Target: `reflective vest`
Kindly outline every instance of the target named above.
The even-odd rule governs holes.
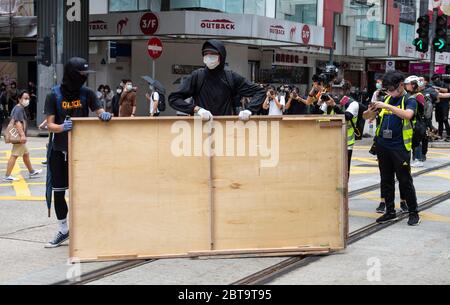
[[[354,117],[352,120],[347,122],[347,146],[349,147],[353,146],[356,142],[355,131],[353,127],[354,126],[358,125],[357,124],[358,117]],[[353,121],[353,125],[352,123]]]
[[[403,130],[402,134],[405,147],[408,152],[412,150],[413,132],[413,127],[415,120],[411,121],[407,120],[403,120]],[[380,114],[381,121],[377,128],[376,135],[378,137],[380,136],[381,126],[382,128],[384,117],[385,114],[386,116],[387,110],[383,109]],[[406,96],[403,96],[401,104],[401,110],[406,110],[405,103]],[[392,97],[390,96],[386,99],[385,103],[388,105]]]

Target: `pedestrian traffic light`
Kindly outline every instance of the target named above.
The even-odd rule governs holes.
[[[418,29],[417,32],[418,36],[419,37],[414,40],[413,45],[416,47],[416,51],[424,53],[428,52],[429,48],[429,42],[430,20],[428,15],[422,15],[417,21],[418,25]]]
[[[38,42],[37,54],[36,58],[38,62],[39,63],[46,66],[51,66],[52,61],[51,58],[51,42],[50,37],[45,37],[41,39],[38,39],[37,44]]]
[[[447,51],[447,32],[448,16],[444,15],[442,15],[437,17],[436,23],[436,27],[435,36],[433,40],[433,47],[436,52],[440,52],[441,53],[445,51]]]

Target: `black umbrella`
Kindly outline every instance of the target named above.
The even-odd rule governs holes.
[[[142,78],[148,83],[154,87],[155,87],[156,91],[161,94],[166,95],[166,90],[162,83],[157,80],[156,80],[149,76],[143,76]]]

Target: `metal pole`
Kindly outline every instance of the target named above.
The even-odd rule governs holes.
[[[429,36],[430,42],[429,40],[430,52],[430,81],[435,72],[436,52],[432,43],[435,35],[436,27],[436,22],[438,15],[438,8],[434,8],[433,11],[433,17],[432,17],[430,30],[431,32]]]
[[[330,50],[329,60],[329,64],[332,65],[334,65],[334,49],[335,45],[336,27],[336,13],[333,13],[333,24],[332,41],[332,46]]]
[[[152,76],[153,80],[155,80],[156,74],[156,60],[154,59],[152,59]]]

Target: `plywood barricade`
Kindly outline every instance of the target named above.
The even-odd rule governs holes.
[[[156,118],[116,119],[106,124],[95,119],[74,119],[74,129],[70,136],[70,222],[71,232],[70,255],[73,260],[85,262],[94,261],[186,257],[251,255],[262,256],[278,256],[308,253],[324,253],[345,249],[348,230],[346,127],[344,117],[260,117],[244,124],[229,116],[205,123],[193,118],[171,118]]]

